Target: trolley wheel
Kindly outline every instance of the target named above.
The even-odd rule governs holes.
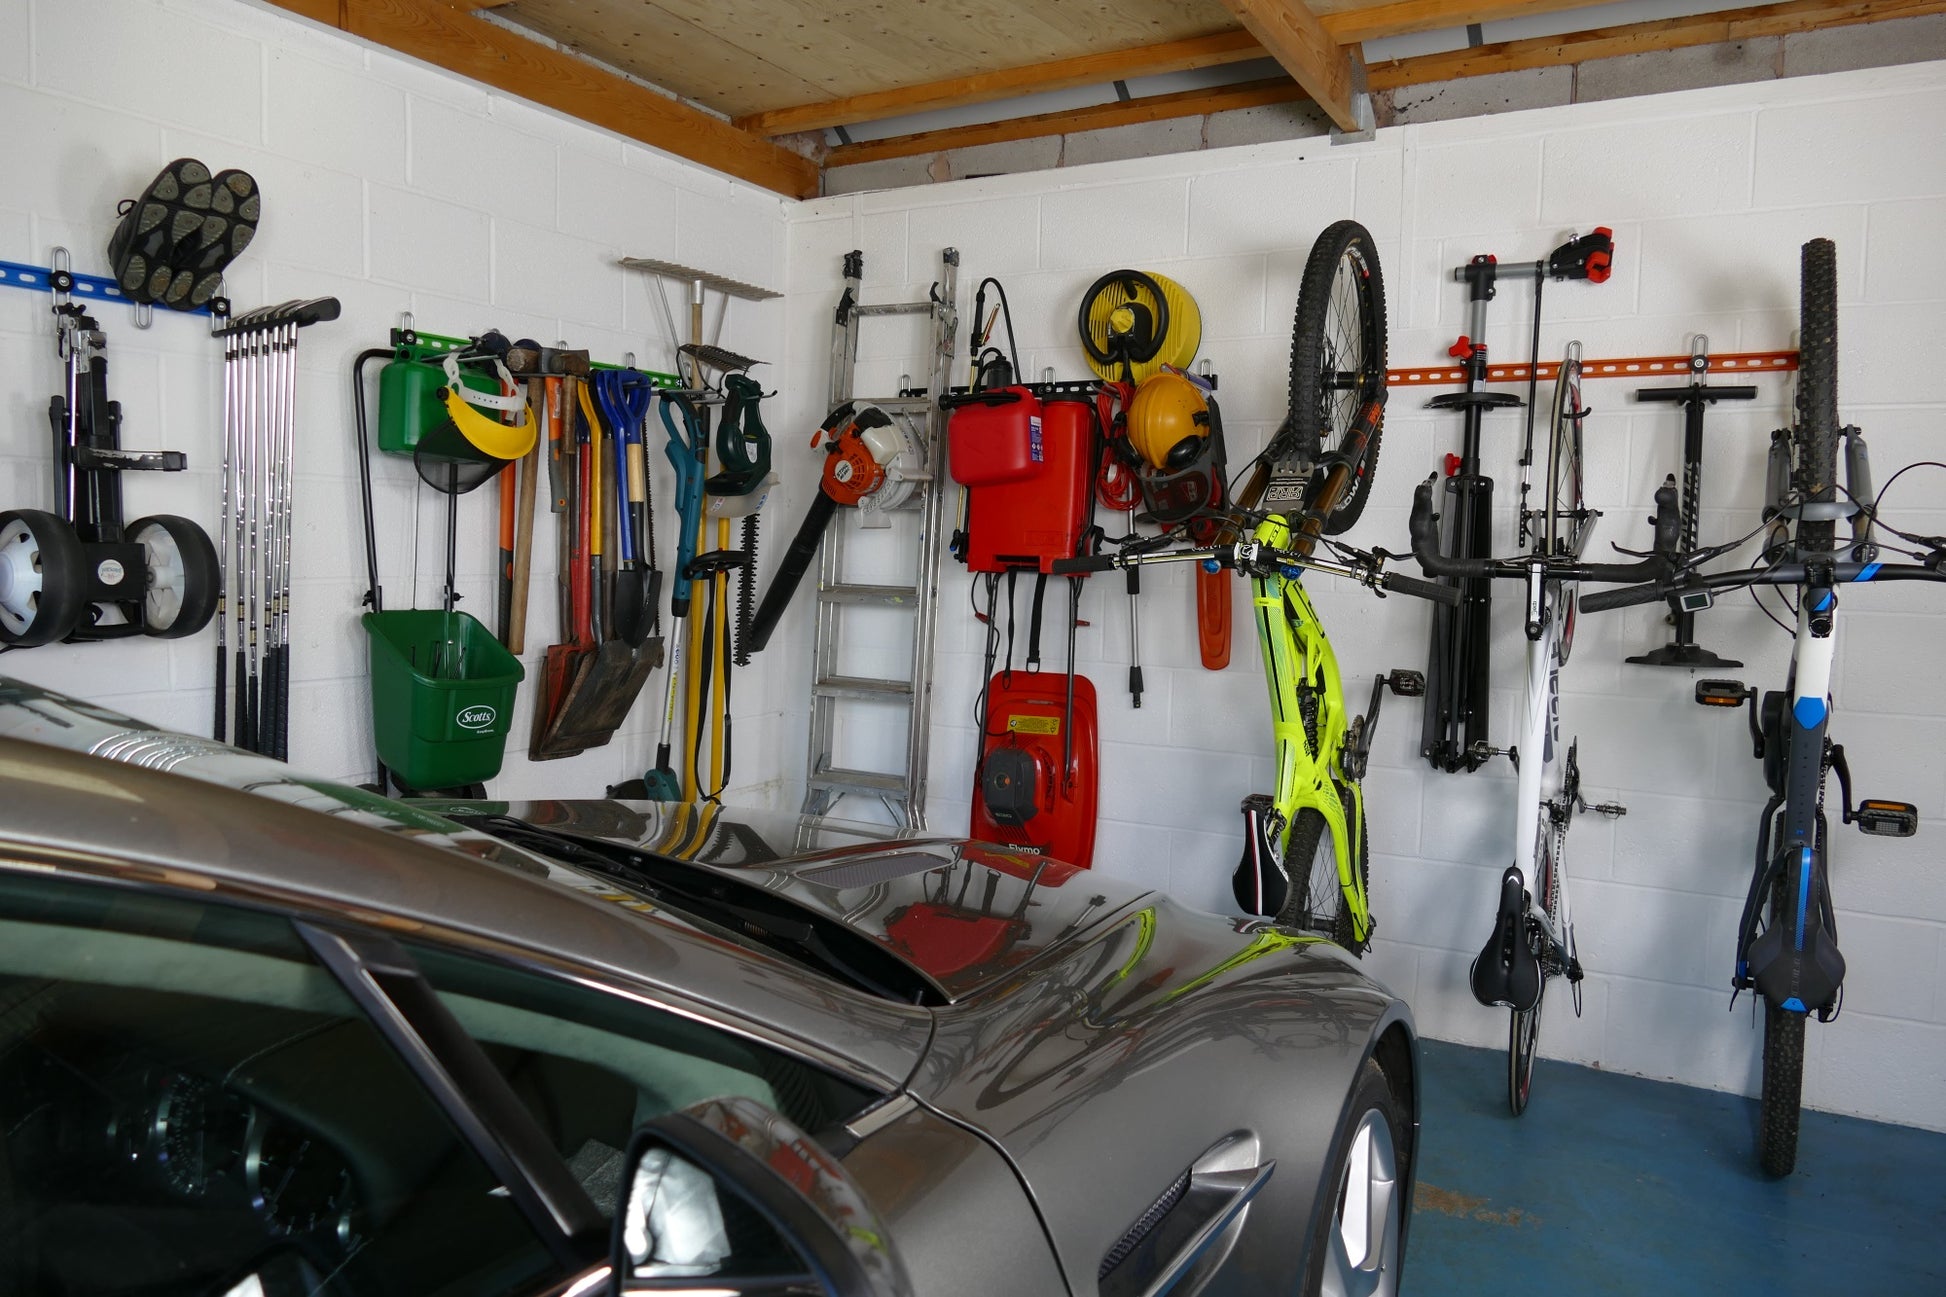
[[[0,642],[12,647],[32,647],[62,640],[75,629],[85,611],[86,558],[79,539],[70,523],[53,514],[36,510],[0,511]]]
[[[146,576],[141,618],[145,635],[168,639],[187,637],[204,629],[214,614],[221,586],[220,566],[214,546],[202,528],[188,519],[173,515],[154,515],[137,520],[125,530],[130,542],[143,546]]]

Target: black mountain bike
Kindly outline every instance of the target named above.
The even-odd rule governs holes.
[[[1706,610],[1719,590],[1768,585],[1795,591],[1795,644],[1784,689],[1762,692],[1734,680],[1699,680],[1695,698],[1706,707],[1740,708],[1748,704],[1754,755],[1762,761],[1769,796],[1759,820],[1753,873],[1738,935],[1732,986],[1761,996],[1764,1022],[1759,1145],[1761,1167],[1772,1176],[1788,1175],[1795,1166],[1806,1020],[1813,1014],[1828,1023],[1841,1009],[1845,960],[1840,952],[1830,883],[1826,778],[1837,773],[1842,821],[1870,834],[1903,837],[1917,832],[1918,814],[1910,803],[1854,798],[1844,749],[1831,741],[1831,677],[1841,585],[1866,581],[1946,580],[1946,537],[1916,537],[1881,522],[1863,436],[1838,422],[1834,244],[1821,238],[1803,246],[1800,362],[1795,426],[1772,436],[1764,525],[1743,539],[1683,556],[1669,580],[1582,596],[1584,613],[1669,599],[1680,611]],[[1756,567],[1705,575],[1700,566],[1760,535],[1767,541]],[[1881,549],[1916,560],[1902,564],[1879,561]],[[1845,482],[1837,481],[1839,442],[1844,444]],[[1836,523],[1849,522],[1849,540],[1837,544]],[[1874,523],[1904,545],[1875,540]]]

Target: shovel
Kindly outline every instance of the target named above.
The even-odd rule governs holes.
[[[616,493],[619,497],[626,482],[627,502],[616,509],[619,566],[614,595],[614,628],[622,641],[637,648],[650,638],[659,576],[642,561],[646,483],[642,446],[642,426],[654,391],[646,377],[633,371],[604,371],[595,377],[596,394],[604,419],[614,430],[614,464]]]
[[[605,636],[598,583],[601,579],[608,498],[615,497],[615,482],[605,480],[602,470],[605,430],[584,388],[581,394],[583,413],[590,416],[587,452],[588,547],[586,567],[590,580],[589,617],[594,654],[581,668],[556,721],[551,745],[563,749],[563,755],[607,744],[624,720],[661,657],[660,644],[644,644],[638,648]]]
[[[560,726],[567,706],[596,650],[591,623],[592,592],[590,588],[588,556],[590,542],[592,457],[584,428],[575,435],[560,438],[561,485],[566,498],[561,530],[566,546],[561,560],[567,589],[566,621],[561,630],[571,641],[550,646],[543,659],[540,697],[535,714],[536,724],[530,747],[530,759],[543,760],[573,755],[582,748],[560,742]]]

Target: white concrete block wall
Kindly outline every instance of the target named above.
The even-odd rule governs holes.
[[[0,257],[45,266],[52,245],[67,245],[79,270],[102,274],[118,200],[136,195],[168,160],[184,155],[253,172],[265,193],[259,237],[228,275],[239,309],[291,297],[339,296],[342,318],[305,331],[299,350],[292,747],[294,762],[319,773],[369,778],[372,765],[365,637],[357,621],[366,582],[348,392],[349,363],[411,310],[420,329],[459,336],[489,329],[589,348],[597,359],[672,368],[673,353],[647,281],[615,265],[624,254],[683,260],[753,283],[784,288],[787,230],[775,196],[245,0],[0,0],[0,148],[11,183],[0,197]],[[136,330],[129,308],[106,304],[96,313],[107,333],[111,393],[126,409],[125,445],[186,451],[191,472],[129,477],[127,515],[178,511],[216,530],[221,446],[221,352],[204,319],[159,312],[152,330]],[[0,671],[100,699],[141,716],[203,734],[210,724],[214,629],[184,641],[134,640],[7,653]],[[46,295],[0,289],[0,504],[48,507],[47,400],[60,382]],[[387,607],[436,606],[443,578],[443,499],[418,488],[409,462],[377,458],[376,513]],[[500,795],[588,794],[641,772],[652,758],[662,696],[659,672],[615,742],[576,758],[532,765],[524,758],[534,688],[521,688],[505,770],[491,788]],[[746,676],[733,795],[749,801],[775,797],[775,704]],[[461,502],[460,606],[493,622],[494,491]],[[526,664],[531,682],[555,633],[555,538],[544,504],[538,519]],[[783,366],[783,304],[735,304],[720,341]],[[654,419],[649,433],[662,553],[673,552],[672,484]]]
[[[1479,252],[1528,261],[1597,223],[1616,229],[1617,273],[1606,285],[1549,285],[1543,315],[1543,352],[1580,337],[1589,357],[1681,353],[1699,330],[1718,352],[1794,346],[1799,245],[1822,235],[1839,244],[1841,409],[1868,432],[1879,478],[1946,445],[1946,277],[1931,246],[1946,208],[1946,64],[1925,64],[1410,126],[1349,147],[1306,140],[818,200],[789,208],[789,423],[816,419],[840,253],[864,250],[867,301],[921,296],[946,243],[962,249],[962,310],[985,274],[1004,280],[1027,373],[1086,374],[1072,324],[1082,290],[1103,271],[1126,264],[1176,277],[1200,301],[1236,465],[1254,453],[1282,413],[1290,313],[1309,243],[1328,222],[1351,215],[1374,231],[1388,281],[1393,364],[1438,363],[1464,322],[1464,297],[1447,272]],[[1604,1067],[1736,1091],[1754,1088],[1760,1038],[1745,998],[1730,1015],[1727,978],[1763,790],[1742,721],[1694,707],[1691,674],[1622,664],[1667,637],[1654,609],[1585,617],[1564,681],[1563,724],[1579,736],[1590,799],[1625,801],[1627,818],[1578,820],[1569,846],[1581,943],[1588,971],[1581,1019],[1553,1000],[1543,1052]],[[1843,1016],[1810,1032],[1805,1098],[1815,1107],[1946,1128],[1946,732],[1946,694],[1938,670],[1946,591],[1910,585],[1849,592],[1836,680],[1838,725],[1861,790],[1917,802],[1923,831],[1906,842],[1837,834],[1833,873],[1850,973]],[[1124,693],[1128,611],[1118,580],[1090,584],[1078,659],[1100,694],[1103,784],[1096,868],[1225,910],[1240,797],[1271,777],[1260,668],[1240,598],[1230,668],[1210,674],[1197,661],[1187,574],[1172,569],[1145,577],[1142,616],[1147,693],[1138,712]],[[1417,759],[1418,704],[1388,704],[1368,781],[1378,942],[1367,962],[1411,1001],[1432,1036],[1502,1047],[1506,1014],[1475,1006],[1464,984],[1511,850],[1511,770],[1441,775]],[[1590,382],[1589,492],[1607,514],[1596,540],[1644,544],[1654,488],[1680,464],[1680,412],[1633,402],[1628,381]],[[969,577],[950,566],[942,587],[930,815],[942,831],[966,824],[982,637],[967,611]],[[1791,421],[1791,381],[1768,376],[1755,403],[1710,410],[1704,539],[1725,539],[1754,525],[1769,429]],[[1425,410],[1426,388],[1394,391],[1375,496],[1352,540],[1403,549],[1411,489],[1460,438],[1457,417]],[[1376,669],[1425,665],[1426,607],[1322,582],[1314,592],[1358,701]],[[1702,642],[1746,662],[1746,679],[1776,688],[1790,642],[1740,595],[1701,620]],[[1496,546],[1510,551],[1520,418],[1489,419],[1486,462],[1498,481]],[[1886,511],[1920,532],[1946,531],[1939,470],[1919,470],[1893,488]],[[1495,735],[1508,734],[1525,644],[1505,597],[1496,624]],[[1512,284],[1491,308],[1489,339],[1499,359],[1526,355],[1531,291]],[[807,669],[801,654],[777,659],[769,697],[786,701],[786,743],[801,741]],[[793,517],[815,467],[800,449]],[[779,636],[804,634],[801,608]],[[803,760],[786,752],[788,789]]]
[[[0,111],[10,187],[0,198],[0,257],[38,262],[59,242],[100,272],[116,204],[183,153],[257,174],[269,211],[257,242],[230,275],[239,304],[334,293],[345,315],[302,340],[293,756],[320,773],[361,776],[370,763],[364,640],[355,620],[364,579],[346,371],[406,311],[439,333],[501,329],[666,366],[669,342],[647,283],[613,267],[623,254],[679,259],[787,292],[784,304],[732,307],[721,341],[774,362],[769,420],[784,481],[767,511],[766,575],[816,489],[806,431],[824,413],[830,321],[844,251],[864,249],[867,301],[923,296],[944,244],[962,249],[962,309],[985,274],[1006,282],[1025,370],[1084,373],[1071,322],[1080,293],[1103,270],[1130,264],[1175,276],[1201,301],[1236,464],[1252,455],[1282,414],[1290,312],[1310,240],[1332,219],[1355,216],[1377,237],[1388,279],[1393,362],[1440,361],[1464,315],[1448,270],[1478,252],[1533,259],[1575,227],[1614,225],[1620,253],[1612,282],[1549,289],[1543,347],[1580,336],[1592,357],[1678,351],[1698,329],[1721,351],[1792,345],[1798,244],[1818,234],[1840,242],[1842,407],[1871,434],[1879,470],[1940,451],[1946,276],[1932,244],[1946,207],[1945,64],[1837,74],[1406,127],[1353,147],[1304,140],[793,204],[245,0],[0,0]],[[1563,704],[1593,793],[1630,803],[1627,819],[1578,823],[1572,854],[1588,978],[1579,1021],[1554,1006],[1543,1046],[1553,1056],[1738,1091],[1754,1086],[1758,1037],[1747,1014],[1725,1015],[1728,953],[1762,789],[1739,722],[1691,707],[1688,676],[1620,664],[1665,636],[1650,609],[1584,618]],[[1946,596],[1910,586],[1850,593],[1837,679],[1839,727],[1864,790],[1916,800],[1926,823],[1916,840],[1838,839],[1838,897],[1852,971],[1844,1017],[1811,1033],[1807,1101],[1820,1107],[1940,1128],[1946,1060],[1946,698],[1936,671]],[[1127,602],[1113,581],[1090,587],[1077,646],[1101,697],[1104,783],[1097,868],[1226,909],[1239,797],[1271,778],[1258,670],[1242,599],[1227,672],[1199,668],[1186,572],[1144,581],[1145,706],[1126,703]],[[1508,771],[1437,775],[1416,759],[1417,705],[1390,705],[1368,779],[1379,939],[1367,963],[1411,1000],[1428,1035],[1499,1045],[1505,1016],[1475,1007],[1463,985],[1510,842]],[[216,520],[221,388],[218,355],[198,319],[164,316],[145,334],[107,306],[113,394],[128,409],[127,444],[188,451],[192,472],[130,481],[129,508]],[[139,640],[8,654],[0,668],[194,731],[208,724],[212,638]],[[739,685],[736,802],[795,806],[802,789],[808,675],[806,599]],[[43,296],[0,290],[0,488],[8,505],[46,504],[45,403],[57,380]],[[1677,464],[1678,419],[1629,402],[1625,384],[1591,385],[1590,488],[1608,539],[1640,541],[1655,485]],[[952,568],[942,587],[930,816],[938,829],[965,825],[983,634],[966,611],[970,581]],[[1706,538],[1735,535],[1753,522],[1766,432],[1789,419],[1789,384],[1771,377],[1753,406],[1712,411]],[[1374,669],[1423,665],[1426,609],[1324,582],[1315,589],[1357,696]],[[380,461],[378,523],[388,603],[436,599],[441,570],[438,498],[414,490],[409,465]],[[1402,392],[1393,401],[1375,499],[1354,540],[1401,546],[1411,487],[1458,438],[1457,422]],[[651,755],[661,677],[614,745],[571,761],[529,765],[516,738],[496,793],[587,793],[641,770]],[[1703,621],[1705,643],[1745,658],[1751,680],[1777,682],[1789,645],[1750,604],[1730,602]],[[918,368],[919,330],[876,320],[860,348],[860,390],[884,389]],[[473,612],[491,607],[492,505],[464,502],[460,585]],[[1946,531],[1936,481],[1915,473],[1887,504],[1920,531]],[[897,765],[903,726],[880,715],[840,735],[855,759]],[[1518,420],[1501,415],[1487,434],[1506,548]],[[527,666],[552,639],[553,542],[542,528]],[[1489,337],[1501,357],[1524,352],[1529,298],[1516,286],[1494,308]],[[900,655],[895,627],[876,622],[853,637],[884,670]],[[1495,660],[1511,669],[1524,642],[1503,616]],[[1504,735],[1518,689],[1503,671],[1493,717]],[[909,528],[866,557],[895,572]],[[184,80],[189,63],[232,74]]]

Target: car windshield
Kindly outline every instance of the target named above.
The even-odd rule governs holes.
[[[566,834],[501,814],[474,815],[449,806],[441,811],[451,818],[624,889],[706,931],[893,1003],[926,1005],[944,1002],[944,997],[924,975],[842,923],[799,906],[789,898],[713,870],[643,850]]]

